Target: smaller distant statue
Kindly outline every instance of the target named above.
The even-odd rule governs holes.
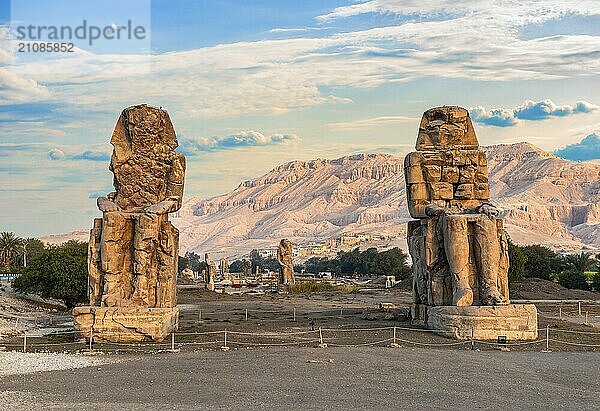
[[[209,254],[205,252],[206,275],[205,281],[206,285],[206,288],[211,291],[214,291],[215,287],[215,283],[216,271],[217,271],[215,262],[211,260],[210,261]]]
[[[278,247],[277,252],[277,260],[280,266],[280,270],[279,279],[280,284],[295,284],[294,268],[292,260],[293,246],[291,242],[286,239],[282,239]]]
[[[223,258],[220,261],[219,265],[219,269],[220,273],[224,280],[231,281],[231,275],[229,271],[229,263],[227,259]]]

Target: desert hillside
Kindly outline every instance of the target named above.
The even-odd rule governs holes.
[[[410,219],[406,205],[402,157],[384,154],[358,154],[332,160],[294,161],[280,165],[261,177],[243,182],[234,191],[208,199],[189,198],[172,222],[182,231],[180,239],[182,250],[208,251],[219,256],[240,255],[253,249],[273,246],[279,239],[286,237],[297,243],[323,240],[347,233],[379,234],[390,237],[386,245],[399,245],[405,248],[405,222]],[[498,145],[485,148],[488,158],[493,202],[505,212],[507,230],[516,243],[542,243],[557,249],[574,250],[585,248],[600,248],[600,165],[591,163],[575,163],[558,158],[526,142],[510,145]]]

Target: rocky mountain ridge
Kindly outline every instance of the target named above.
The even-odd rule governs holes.
[[[232,192],[205,200],[196,198],[187,200],[179,214],[173,221],[180,229],[182,248],[199,251],[211,251],[218,254],[238,254],[257,248],[273,246],[278,239],[286,237],[297,243],[305,243],[330,238],[346,233],[359,233],[381,234],[395,238],[389,245],[404,245],[405,224],[410,218],[406,205],[403,168],[403,158],[387,154],[356,154],[332,160],[294,161],[280,165],[259,178],[243,182]],[[568,250],[600,247],[600,166],[592,163],[575,163],[561,159],[528,143],[519,143],[510,145],[497,145],[484,148],[488,158],[492,199],[505,215],[507,228],[514,241],[520,243],[542,243],[557,249]]]
[[[239,256],[255,248],[273,247],[281,238],[288,238],[297,244],[329,239],[348,233],[378,234],[392,238],[382,246],[399,246],[406,248],[406,222],[411,219],[407,209],[402,157],[386,154],[355,154],[331,160],[291,161],[278,166],[260,177],[243,182],[229,193],[207,199],[189,198],[171,220],[180,230],[181,251],[211,252],[215,258],[223,256]],[[600,249],[600,163],[575,163],[559,158],[528,143],[484,147],[487,156],[492,200],[505,216],[505,225],[513,241],[523,244],[540,243],[559,250]],[[65,239],[68,235],[53,237]]]

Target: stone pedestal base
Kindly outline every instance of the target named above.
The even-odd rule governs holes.
[[[472,338],[482,340],[497,340],[498,336],[506,336],[509,341],[525,341],[537,339],[537,311],[534,304],[511,304],[498,306],[468,306],[464,307],[450,306],[436,306],[414,305],[412,309],[412,318],[415,323],[423,324],[429,329],[438,331],[442,335],[461,340]]]
[[[160,342],[172,332],[178,328],[178,308],[115,307],[83,306],[74,308],[72,312],[74,319],[75,328],[80,337],[88,337],[92,328],[94,338],[102,341],[124,343],[132,343],[149,341]]]

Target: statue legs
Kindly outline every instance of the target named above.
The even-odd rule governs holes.
[[[458,214],[456,215],[444,215],[442,224],[444,239],[444,247],[448,262],[452,278],[453,288],[453,305],[458,306],[470,306],[473,302],[473,292],[469,283],[469,257],[468,220],[466,216]]]
[[[495,219],[491,219],[485,215],[481,215],[479,219],[474,224],[474,243],[476,259],[480,263],[479,271],[481,274],[479,279],[480,283],[480,292],[481,300],[483,305],[494,305],[505,304],[506,300],[498,290],[498,271],[500,264],[500,245],[497,230],[497,225]]]
[[[103,281],[103,289],[101,305],[106,306],[120,306],[129,290],[127,286],[129,283],[126,278],[121,278],[129,273],[125,268],[127,257],[123,252],[124,246],[129,240],[127,234],[127,216],[119,211],[103,212],[100,254],[101,269],[105,273]]]
[[[132,305],[150,306],[154,306],[154,297],[151,305],[149,299],[149,289],[151,285],[155,285],[156,275],[153,275],[157,268],[152,266],[151,262],[154,261],[154,256],[157,250],[161,217],[156,217],[153,219],[144,214],[139,214],[135,216],[135,230],[133,240],[133,293],[131,299]]]

